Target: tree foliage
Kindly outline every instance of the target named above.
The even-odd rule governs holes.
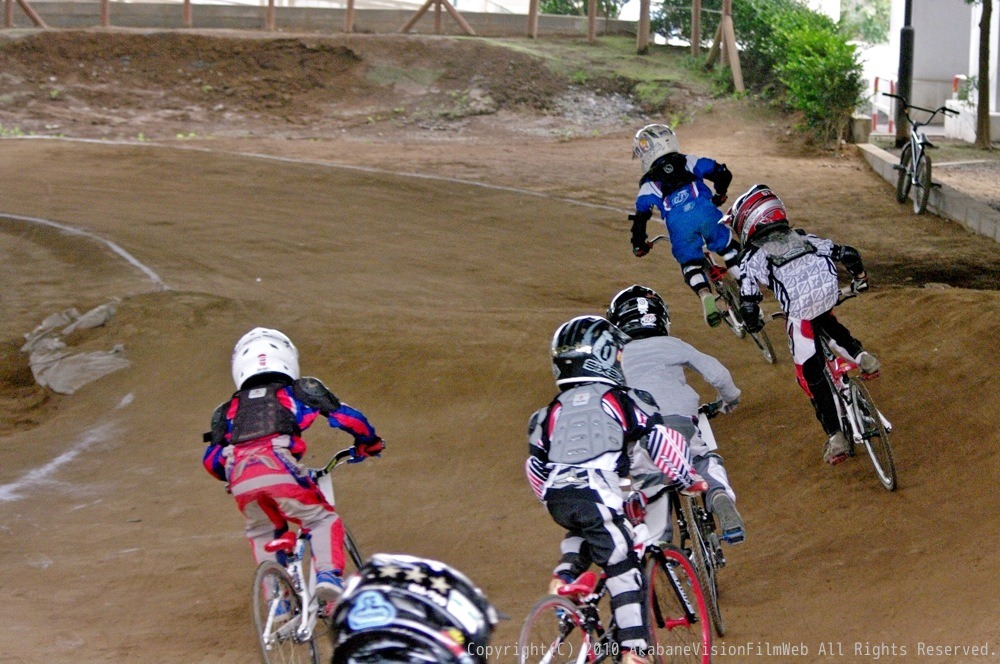
[[[889,35],[891,0],[841,0],[841,23],[846,32],[854,39],[871,44],[887,42]]]
[[[540,0],[539,9],[541,13],[563,15],[586,16],[588,9],[588,0]],[[598,0],[597,5],[598,12],[606,18],[617,18],[623,6],[627,0]]]
[[[802,114],[806,126],[824,141],[839,139],[846,129],[854,110],[861,101],[865,86],[855,47],[848,43],[849,35],[829,17],[811,10],[801,0],[733,0],[733,19],[744,80],[748,88],[766,98],[773,99]],[[651,23],[658,33],[671,37],[690,38],[690,0],[663,0]],[[709,10],[721,9],[721,0],[702,0],[702,41],[713,39],[722,15]]]

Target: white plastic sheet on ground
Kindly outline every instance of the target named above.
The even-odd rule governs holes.
[[[107,351],[95,351],[75,354],[60,337],[76,330],[98,327],[108,322],[116,312],[116,304],[108,303],[91,310],[82,315],[74,308],[50,315],[30,333],[25,335],[26,341],[21,350],[30,354],[29,363],[36,382],[62,394],[72,394],[81,387],[105,375],[129,366],[129,361],[124,356],[124,347],[120,344]]]

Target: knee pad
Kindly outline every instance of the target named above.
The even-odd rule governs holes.
[[[696,293],[704,289],[708,288],[708,282],[702,261],[685,263],[681,267],[683,276],[685,281]]]

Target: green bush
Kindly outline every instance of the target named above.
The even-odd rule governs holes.
[[[854,47],[848,44],[846,35],[830,17],[812,11],[799,0],[734,0],[733,18],[744,81],[748,89],[766,99],[772,99],[802,113],[807,127],[825,142],[840,137],[862,96],[864,88],[861,66],[857,61]],[[664,0],[652,19],[653,28],[661,35],[690,39],[690,0]],[[719,13],[704,11],[702,15],[702,40],[708,42],[714,38],[720,18]],[[720,9],[722,0],[703,0],[703,9]]]

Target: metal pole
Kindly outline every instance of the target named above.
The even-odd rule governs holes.
[[[912,23],[912,0],[905,0],[904,11],[904,24],[900,32],[900,49],[897,94],[905,99],[907,103],[911,103],[915,33]],[[900,148],[907,143],[909,130],[903,111],[902,104],[897,103],[895,116],[896,128],[895,147]]]

